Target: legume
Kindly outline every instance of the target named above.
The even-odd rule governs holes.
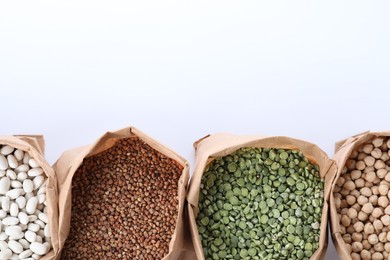
[[[161,259],[169,252],[169,246],[176,224],[178,213],[178,184],[183,168],[179,163],[155,150],[138,138],[119,139],[113,147],[105,151],[85,159],[75,174],[72,183],[72,209],[70,234],[66,241],[61,259]],[[203,218],[202,223],[207,224],[209,219]]]
[[[227,156],[215,159],[208,165],[202,177],[199,198],[199,213],[197,217],[198,230],[202,243],[205,259],[309,259],[319,245],[321,216],[322,212],[324,182],[320,179],[318,166],[311,163],[298,150],[247,148],[242,148]]]

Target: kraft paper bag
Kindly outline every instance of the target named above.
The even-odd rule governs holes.
[[[0,136],[0,145],[8,145],[28,153],[31,157],[35,159],[42,168],[47,179],[46,196],[47,215],[48,215],[52,246],[51,250],[44,256],[40,259],[46,260],[51,259],[55,259],[58,255],[60,250],[59,246],[59,242],[58,235],[59,237],[58,226],[58,199],[57,182],[55,174],[52,168],[44,158],[44,148],[45,144],[43,136],[39,135],[16,135],[14,136]]]
[[[340,224],[337,216],[337,212],[334,198],[333,194],[333,190],[338,178],[339,178],[346,162],[354,149],[358,148],[362,144],[376,137],[381,137],[390,136],[390,131],[378,132],[370,132],[368,131],[363,133],[355,135],[351,137],[341,141],[337,142],[335,146],[335,151],[334,160],[338,166],[337,172],[332,188],[330,198],[330,211],[331,233],[334,244],[339,255],[342,260],[350,260],[352,259],[346,247],[346,244],[343,239],[340,230]]]
[[[178,212],[178,217],[176,222],[176,226],[169,245],[169,253],[163,259],[169,260],[174,259],[178,259],[180,254],[185,254],[184,250],[185,246],[184,231],[184,216],[185,198],[189,174],[189,165],[187,161],[171,150],[133,127],[129,127],[113,132],[108,132],[98,139],[94,144],[70,150],[63,153],[54,166],[58,178],[59,198],[59,228],[60,232],[59,239],[59,246],[63,247],[70,231],[71,221],[72,193],[72,180],[75,173],[86,157],[92,156],[108,149],[115,145],[116,141],[120,139],[126,138],[138,137],[154,149],[178,162],[184,168],[178,184],[178,199],[179,203]]]
[[[301,151],[308,160],[319,165],[321,178],[324,178],[324,199],[321,223],[319,247],[312,256],[311,259],[323,259],[327,248],[327,228],[329,201],[329,197],[332,185],[336,172],[336,166],[333,160],[329,159],[326,153],[315,145],[305,141],[281,136],[270,137],[260,136],[239,136],[227,134],[215,134],[217,135],[207,136],[194,143],[196,159],[194,172],[189,185],[189,190],[187,194],[189,217],[190,230],[195,252],[198,259],[204,259],[203,250],[196,223],[196,218],[199,212],[198,203],[201,182],[201,178],[206,167],[213,160],[230,154],[243,147],[268,148],[297,149]]]

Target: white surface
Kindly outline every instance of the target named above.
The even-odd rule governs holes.
[[[67,149],[91,143],[106,131],[133,125],[169,146],[193,162],[192,142],[209,133],[224,132],[247,134],[287,135],[314,142],[332,156],[335,141],[366,130],[389,130],[390,70],[390,30],[389,1],[327,1],[319,3],[308,1],[237,2],[223,1],[188,2],[146,1],[129,2],[72,1],[60,2],[44,1],[0,2],[0,66],[1,134],[40,133],[46,135],[47,159],[52,163]],[[330,244],[326,259],[337,259],[334,249]]]

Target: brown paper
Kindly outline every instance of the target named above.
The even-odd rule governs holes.
[[[390,136],[390,131],[378,132],[371,132],[367,131],[356,135],[336,143],[336,149],[334,157],[334,160],[338,166],[337,173],[333,183],[331,192],[330,201],[330,210],[331,232],[333,242],[339,255],[341,259],[346,260],[352,260],[351,256],[348,252],[344,241],[342,238],[340,231],[340,226],[337,214],[333,193],[334,186],[340,176],[346,162],[353,150],[360,146],[362,144],[376,137],[385,136]]]
[[[59,160],[55,163],[54,168],[58,177],[59,197],[59,228],[60,232],[59,239],[59,243],[62,250],[65,241],[69,234],[71,217],[71,203],[72,179],[75,173],[85,158],[97,154],[110,148],[115,144],[117,140],[125,138],[138,137],[156,150],[171,158],[179,163],[183,166],[183,171],[179,180],[178,191],[178,197],[179,203],[178,216],[175,229],[169,245],[169,253],[163,259],[169,260],[178,258],[180,254],[186,254],[181,252],[185,246],[184,241],[184,211],[186,190],[189,177],[189,166],[188,162],[177,154],[133,127],[129,127],[113,132],[108,132],[91,145],[78,148],[63,153]]]
[[[244,136],[238,136],[227,134],[218,134],[211,136],[207,136],[198,141],[194,144],[196,151],[196,160],[195,169],[189,185],[189,190],[187,194],[190,228],[194,249],[198,259],[204,259],[202,247],[196,224],[196,218],[199,212],[198,203],[201,179],[206,166],[214,159],[228,155],[237,150],[243,147],[272,148],[295,149],[299,149],[310,161],[318,164],[320,168],[320,177],[325,178],[324,197],[324,201],[322,214],[319,247],[314,253],[311,259],[323,259],[327,248],[327,235],[328,203],[331,187],[336,171],[336,166],[333,160],[329,159],[327,155],[319,148],[315,145],[301,140],[285,137]]]
[[[58,229],[58,201],[57,184],[56,177],[52,168],[46,161],[44,158],[44,141],[43,136],[37,135],[21,135],[17,136],[0,136],[0,145],[8,145],[15,148],[28,152],[31,157],[35,159],[42,168],[47,178],[46,198],[47,208],[47,213],[49,221],[50,232],[51,234],[52,248],[45,256],[41,258],[42,260],[53,259],[59,254]]]

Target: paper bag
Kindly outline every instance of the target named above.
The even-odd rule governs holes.
[[[189,190],[187,195],[191,236],[193,241],[194,249],[198,259],[204,259],[203,251],[201,241],[199,236],[196,222],[196,218],[199,212],[198,203],[201,182],[201,178],[206,167],[213,160],[230,154],[243,147],[266,148],[299,149],[308,160],[319,165],[321,178],[325,178],[324,185],[324,199],[321,222],[319,247],[312,256],[311,259],[323,259],[327,246],[327,235],[328,203],[331,187],[336,171],[336,167],[333,161],[319,148],[315,145],[301,140],[285,137],[244,136],[238,136],[227,134],[217,134],[212,136],[207,136],[198,141],[194,144],[196,152],[196,160],[195,169],[189,185]]]
[[[0,136],[0,145],[8,145],[28,153],[33,158],[34,158],[44,171],[44,174],[47,179],[46,196],[47,215],[49,220],[49,225],[51,236],[52,247],[50,251],[44,256],[41,259],[45,260],[50,259],[54,259],[58,256],[60,248],[59,249],[58,230],[58,199],[57,184],[56,177],[52,168],[46,161],[44,158],[44,145],[45,145],[43,136],[37,135],[19,135],[15,136]]]
[[[58,177],[59,197],[59,228],[60,232],[59,239],[59,243],[62,249],[69,233],[71,225],[72,191],[72,180],[75,173],[85,158],[104,151],[114,146],[117,140],[125,138],[137,137],[159,152],[176,161],[183,167],[182,175],[179,180],[178,189],[178,216],[175,229],[169,244],[169,253],[162,259],[177,259],[181,253],[184,246],[184,219],[183,215],[184,211],[186,190],[189,176],[189,167],[188,162],[177,154],[133,127],[129,127],[113,132],[108,132],[98,139],[95,143],[91,145],[70,150],[64,153],[55,164],[54,168]]]
[[[346,247],[346,244],[343,239],[340,230],[340,224],[337,216],[337,212],[334,198],[333,194],[333,190],[338,178],[340,177],[342,171],[347,160],[350,156],[353,150],[357,148],[362,144],[376,137],[386,136],[390,136],[390,131],[378,132],[368,132],[361,133],[344,140],[337,142],[335,146],[335,151],[334,160],[338,166],[337,172],[332,188],[330,198],[330,210],[331,232],[333,242],[338,253],[341,259],[346,260],[348,259],[351,260],[351,256]]]

